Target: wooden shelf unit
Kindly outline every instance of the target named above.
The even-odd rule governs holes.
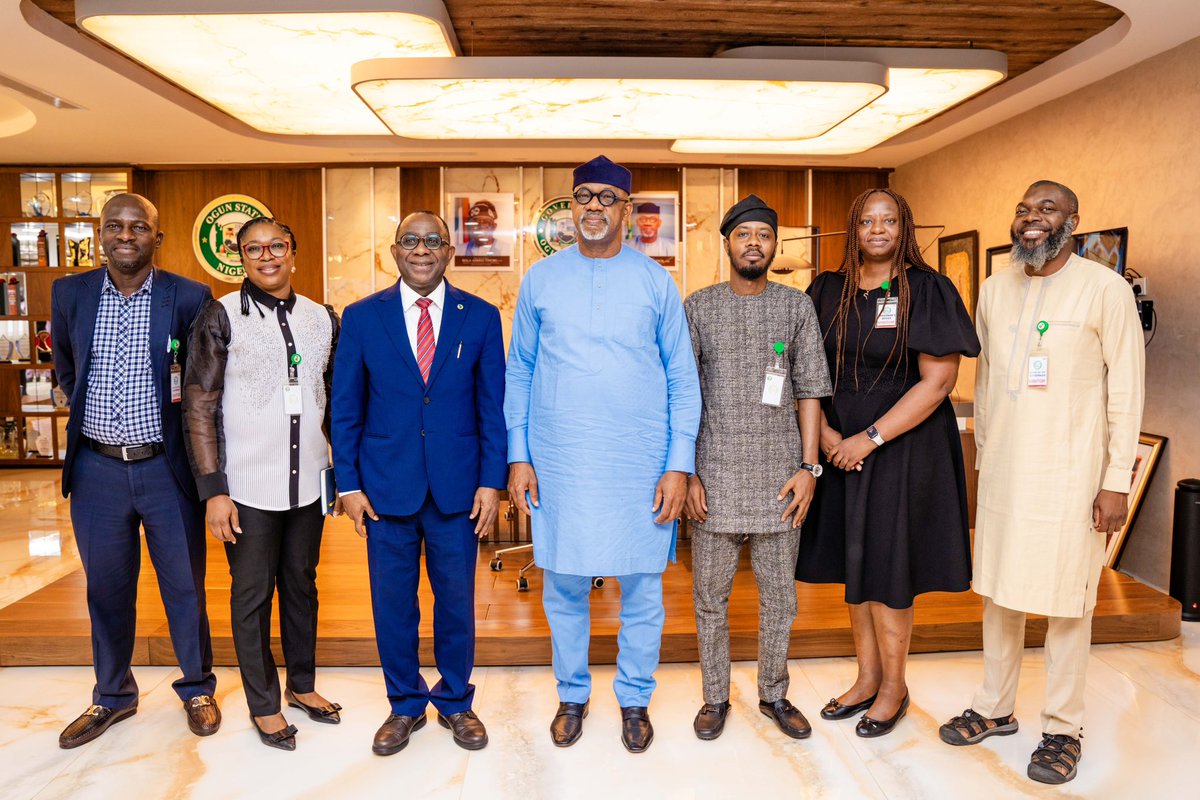
[[[58,384],[52,365],[51,286],[56,277],[88,271],[104,265],[98,230],[101,207],[111,193],[129,191],[133,171],[126,166],[54,167],[0,167],[0,225],[8,239],[0,249],[0,274],[5,285],[0,286],[0,467],[61,466],[66,444],[67,408],[56,405],[54,398]],[[17,276],[17,314],[9,314],[8,289],[11,276]],[[38,232],[46,231],[44,260],[38,248]]]

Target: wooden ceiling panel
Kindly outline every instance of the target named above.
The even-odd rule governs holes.
[[[596,0],[586,3],[564,3],[559,0],[505,0],[487,3],[476,0],[444,0],[465,56],[640,56],[709,57],[729,48],[757,45],[826,46],[974,47],[998,50],[1008,56],[1010,78],[1041,64],[1113,25],[1123,12],[1096,0],[965,2],[958,0],[720,0]],[[74,0],[32,0],[34,4],[67,24],[74,25]]]

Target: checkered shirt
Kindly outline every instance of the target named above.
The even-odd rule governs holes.
[[[164,441],[154,376],[149,338],[153,270],[139,290],[127,298],[115,287],[105,271],[94,331],[82,434],[94,440],[108,445],[137,445]]]

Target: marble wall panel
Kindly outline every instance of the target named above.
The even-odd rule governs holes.
[[[374,262],[372,234],[372,178],[370,168],[325,169],[326,229],[325,233],[326,301],[340,313],[349,304],[372,293]]]
[[[719,223],[724,212],[720,205],[722,198],[720,192],[723,169],[713,168],[687,168],[684,172],[686,243],[686,280],[683,286],[683,296],[722,281],[722,263],[726,257],[721,242]]]
[[[372,185],[373,251],[372,255],[373,267],[373,290],[379,291],[390,286],[397,280],[398,274],[390,249],[395,239],[395,233],[399,220],[401,186],[399,168],[394,167],[373,168]]]

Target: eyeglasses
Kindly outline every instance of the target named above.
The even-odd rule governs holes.
[[[588,205],[594,197],[598,200],[602,207],[610,207],[618,201],[625,202],[630,198],[620,196],[610,189],[605,189],[597,193],[585,188],[580,188],[573,193],[573,198],[579,205],[584,206]]]
[[[412,233],[408,233],[401,236],[396,243],[405,250],[415,250],[419,243],[423,242],[428,250],[436,251],[448,243],[438,234],[432,233],[422,237]]]
[[[287,255],[291,249],[290,243],[282,240],[277,240],[272,242],[265,247],[257,243],[251,243],[241,247],[241,253],[243,256],[253,260],[258,260],[262,258],[265,252],[269,252],[270,257],[281,258]]]

